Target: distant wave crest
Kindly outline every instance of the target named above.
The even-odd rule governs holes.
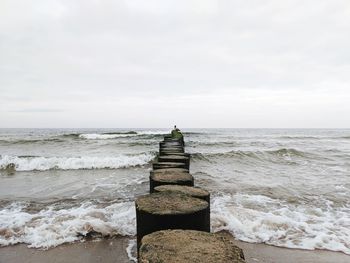
[[[247,158],[262,159],[265,157],[307,157],[308,154],[306,152],[300,151],[296,149],[290,148],[281,148],[281,149],[266,151],[247,151],[237,150],[225,152],[211,153],[195,153],[191,154],[192,158],[195,160],[199,160],[210,161],[211,158],[224,158],[222,157],[231,158]]]
[[[77,137],[84,139],[90,139],[94,140],[101,139],[112,139],[124,137],[128,137],[137,136],[137,134],[111,134],[113,133],[107,134],[99,134],[94,133],[90,134],[81,134]]]
[[[99,133],[87,133],[79,134],[78,137],[82,139],[98,140],[113,139],[127,137],[143,136],[147,136],[162,135],[169,134],[169,131],[130,131],[128,132],[119,132]]]
[[[43,139],[27,139],[9,140],[0,140],[0,143],[13,144],[27,144],[44,143],[59,142],[63,142],[65,141],[59,138],[45,138]]]
[[[89,169],[112,169],[132,167],[148,164],[155,156],[153,153],[143,153],[136,155],[121,155],[114,157],[94,157],[90,156],[78,157],[47,157],[15,156],[4,155],[0,157],[0,169],[5,170],[28,171],[39,170],[37,171],[54,170],[66,170]]]
[[[281,155],[298,156],[303,157],[307,154],[304,152],[300,151],[293,148],[281,148],[281,149],[269,151],[267,151],[265,152],[274,155]]]

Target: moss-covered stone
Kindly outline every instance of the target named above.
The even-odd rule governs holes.
[[[139,262],[142,263],[161,262],[172,263],[183,263],[187,262],[196,263],[245,263],[244,256],[242,249],[234,245],[231,240],[219,234],[209,233],[191,230],[162,230],[147,235],[142,238],[139,254]]]
[[[172,138],[181,139],[183,138],[183,135],[179,129],[176,129],[172,130],[171,134]]]

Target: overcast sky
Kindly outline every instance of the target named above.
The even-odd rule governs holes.
[[[224,0],[220,1],[202,0],[124,0],[0,0],[0,127],[170,127],[175,123],[180,127],[218,127],[317,128],[350,128],[350,0]]]

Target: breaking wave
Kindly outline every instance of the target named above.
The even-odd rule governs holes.
[[[237,194],[222,194],[212,197],[211,227],[214,232],[224,230],[228,231],[240,240],[255,243],[263,243],[283,247],[313,250],[314,249],[322,249],[342,252],[350,255],[350,204],[338,207],[329,200],[324,200],[324,204],[317,207],[302,203],[292,204],[282,200],[272,198],[262,195]],[[136,231],[134,202],[126,202],[110,204],[96,204],[86,201],[71,207],[63,208],[53,204],[38,210],[27,209],[28,204],[17,202],[9,204],[0,210],[0,246],[6,246],[25,242],[29,247],[40,248],[50,248],[64,243],[82,240],[86,237],[108,237],[118,235],[134,236]]]
[[[130,137],[137,136],[137,134],[97,134],[93,133],[91,134],[81,134],[77,137],[84,139],[90,139],[94,140],[101,139],[112,139],[126,137]]]
[[[28,139],[10,140],[0,140],[0,143],[15,144],[27,144],[44,143],[49,143],[54,142],[52,143],[59,142],[64,142],[64,140],[59,138],[45,138],[43,139]]]
[[[248,242],[257,243],[264,243],[277,246],[310,250],[317,249],[322,249],[336,251],[340,251],[350,255],[350,204],[343,207],[335,207],[331,201],[325,200],[325,207],[314,207],[303,204],[294,205],[280,200],[274,199],[261,195],[254,195],[240,194],[230,195],[226,194],[217,197],[213,199],[212,210],[212,230],[217,231],[226,230],[233,234],[237,239]]]
[[[76,207],[57,210],[53,205],[32,214],[26,211],[26,204],[17,203],[13,203],[0,211],[0,246],[6,246],[21,243],[27,243],[28,247],[39,248],[48,248],[57,246],[64,243],[82,240],[86,237],[93,236],[106,237],[118,235],[129,236],[135,235],[135,211],[133,202],[129,202],[117,203],[103,207],[98,206],[88,202],[86,202]]]
[[[40,171],[51,170],[66,170],[89,169],[111,169],[124,168],[145,165],[149,163],[156,155],[153,153],[144,153],[136,155],[120,155],[116,157],[92,157],[88,156],[80,157],[46,157],[10,156],[8,155],[0,156],[0,169],[6,170],[10,169],[18,171],[31,171],[36,170]]]
[[[112,139],[130,137],[140,136],[151,135],[162,135],[169,134],[169,131],[130,131],[128,132],[120,132],[100,133],[93,133],[79,134],[78,137],[84,139],[99,140]]]
[[[291,148],[281,148],[281,149],[265,151],[247,151],[237,150],[225,152],[211,153],[195,153],[191,154],[191,157],[195,160],[203,160],[208,161],[212,158],[221,158],[225,157],[230,158],[248,158],[261,159],[264,157],[306,157],[311,154]]]

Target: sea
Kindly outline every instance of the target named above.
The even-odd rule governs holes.
[[[209,190],[211,194],[211,228],[213,232],[224,230],[230,232],[236,239],[253,243],[263,243],[275,246],[309,250],[320,249],[343,252],[350,255],[350,129],[184,129],[186,152],[191,153],[191,172],[195,179],[195,185]],[[0,129],[0,246],[9,246],[24,242],[30,248],[46,249],[66,243],[118,236],[135,236],[136,229],[134,199],[148,193],[151,164],[159,149],[159,143],[171,129]]]

